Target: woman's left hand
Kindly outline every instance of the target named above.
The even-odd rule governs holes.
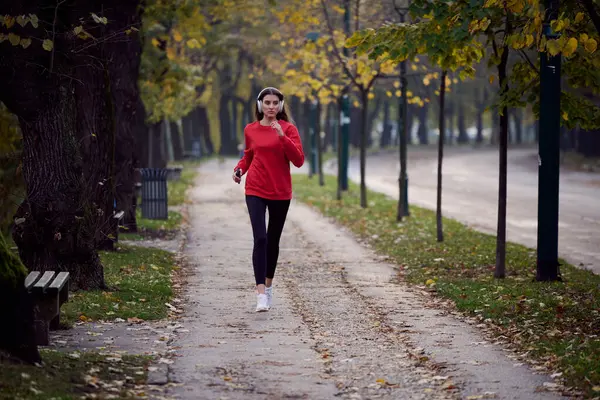
[[[277,121],[273,121],[270,125],[272,128],[276,130],[279,136],[284,136],[284,133],[280,125]]]

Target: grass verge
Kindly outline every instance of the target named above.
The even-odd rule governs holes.
[[[188,188],[192,186],[197,175],[197,169],[200,164],[188,162],[184,164],[180,179],[176,181],[168,181],[167,185],[168,205],[173,206],[182,205],[185,201],[185,194]]]
[[[144,390],[135,387],[145,383],[147,378],[147,368],[151,357],[143,356],[130,356],[114,354],[90,353],[82,353],[76,352],[68,354],[50,350],[42,350],[43,366],[37,366],[2,364],[0,371],[0,399],[58,399],[62,400],[88,398],[134,398],[140,396]]]
[[[436,239],[435,212],[411,206],[411,216],[399,225],[395,220],[397,202],[379,193],[368,192],[369,208],[360,208],[358,187],[352,183],[340,203],[335,199],[336,177],[326,176],[326,186],[320,187],[316,179],[310,180],[304,175],[293,175],[294,193],[299,200],[315,207],[325,215],[334,218],[371,244],[378,252],[389,256],[398,264],[399,278],[411,284],[427,286],[441,296],[452,300],[458,309],[489,323],[496,334],[501,335],[530,360],[553,371],[560,370],[567,385],[583,391],[589,397],[600,395],[600,276],[564,263],[561,269],[564,283],[539,283],[534,281],[536,256],[535,251],[512,243],[507,244],[507,278],[500,280],[493,278],[496,237],[477,232],[454,220],[444,219],[445,242],[439,244]]]
[[[174,254],[158,249],[120,245],[118,251],[112,252],[101,252],[100,256],[103,263],[106,283],[112,289],[103,291],[81,291],[73,293],[69,301],[61,307],[61,319],[69,325],[76,321],[105,320],[136,318],[147,320],[155,320],[167,317],[166,303],[172,298],[171,273],[175,263]]]

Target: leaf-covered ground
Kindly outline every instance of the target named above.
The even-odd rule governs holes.
[[[144,396],[144,387],[139,385],[145,384],[147,376],[147,368],[151,357],[139,356],[121,355],[117,353],[86,353],[76,352],[66,353],[50,350],[41,351],[43,364],[39,366],[1,364],[0,372],[0,399],[4,400],[25,399],[55,399],[60,400],[100,398],[107,399],[139,398]]]
[[[106,320],[137,318],[145,320],[155,320],[167,317],[167,310],[165,303],[169,302],[172,296],[171,279],[171,272],[175,264],[174,255],[164,250],[120,245],[118,251],[100,253],[104,268],[106,282],[111,290],[97,291],[81,291],[71,294],[70,300],[61,307],[61,319],[68,324],[75,321]]]
[[[395,220],[397,202],[381,194],[368,191],[369,208],[363,210],[359,204],[359,192],[357,186],[351,183],[340,204],[335,198],[336,179],[327,175],[326,186],[320,187],[316,178],[297,175],[293,177],[295,197],[317,208],[326,215],[334,218],[367,241],[378,251],[391,257],[398,265],[398,278],[412,284],[427,286],[441,296],[453,300],[458,309],[492,324],[495,333],[511,343],[523,354],[539,362],[551,371],[560,370],[566,384],[582,390],[591,397],[600,395],[600,291],[600,277],[564,263],[561,268],[563,283],[535,283],[535,250],[511,243],[507,244],[507,279],[499,280],[493,278],[495,259],[495,237],[477,232],[456,221],[444,219],[445,243],[436,242],[435,212],[411,206],[411,217],[399,224]]]

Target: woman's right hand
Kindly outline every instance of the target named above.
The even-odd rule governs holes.
[[[241,169],[239,169],[235,171],[232,176],[234,182],[239,184],[241,181]]]

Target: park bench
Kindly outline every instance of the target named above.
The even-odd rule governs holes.
[[[36,271],[31,271],[25,280],[25,287],[32,297],[34,308],[34,322],[36,345],[49,345],[49,331],[58,329],[60,321],[60,306],[69,299],[69,280],[70,276],[69,272],[63,272],[47,271],[43,273]]]

